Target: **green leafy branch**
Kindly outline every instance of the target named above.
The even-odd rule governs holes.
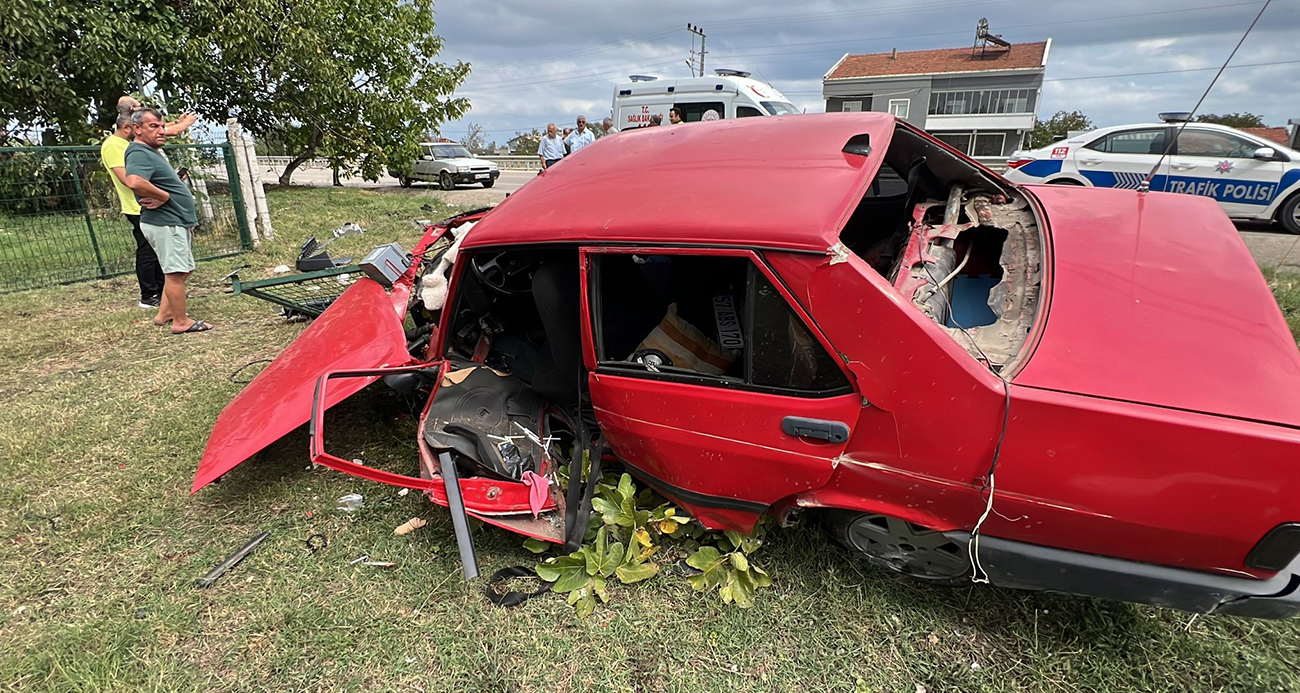
[[[592,500],[593,512],[582,547],[571,554],[546,558],[535,567],[540,578],[552,582],[552,591],[568,594],[568,602],[581,618],[593,613],[597,602],[608,603],[608,585],[611,577],[625,585],[644,581],[662,572],[662,566],[685,556],[685,564],[699,573],[687,577],[692,587],[700,592],[716,589],[724,602],[746,608],[752,606],[756,590],[772,584],[769,575],[751,562],[749,556],[761,547],[766,527],[760,522],[753,533],[746,535],[732,531],[712,532],[649,489],[638,491],[629,473],[616,478],[608,474],[597,483]],[[544,553],[555,545],[531,538],[523,543],[531,552]]]

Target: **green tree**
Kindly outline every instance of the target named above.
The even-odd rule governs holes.
[[[1038,121],[1031,134],[1029,149],[1036,149],[1047,146],[1052,143],[1057,135],[1067,136],[1070,131],[1086,131],[1094,128],[1093,124],[1087,116],[1077,110],[1071,112],[1059,111],[1046,121]]]
[[[516,132],[515,137],[511,139],[508,143],[513,154],[531,155],[535,155],[537,151],[543,135],[541,131],[537,128],[533,128],[530,132]]]
[[[421,133],[465,113],[469,101],[451,96],[470,70],[468,64],[445,65],[434,60],[444,44],[434,33],[433,0],[313,0],[309,2],[285,2],[281,0],[228,0],[224,2],[187,4],[186,21],[193,31],[172,71],[164,73],[171,81],[192,86],[190,93],[177,96],[205,117],[218,118],[233,112],[247,129],[258,135],[279,127],[294,156],[279,178],[286,185],[297,167],[310,158],[322,155],[345,172],[376,180],[386,166],[407,167],[416,157]]]
[[[285,184],[300,163],[318,155],[340,164],[342,171],[376,179],[388,163],[408,165],[415,158],[420,133],[462,115],[470,104],[453,94],[470,70],[466,63],[447,65],[434,60],[444,44],[434,32],[433,0],[213,0],[209,2],[132,3],[125,0],[6,0],[0,8],[0,122],[43,127],[60,142],[84,142],[111,127],[117,97],[148,85],[165,94],[170,111],[192,110],[208,121],[221,123],[234,114],[254,136],[272,136],[295,156],[280,177]]]
[[[1216,114],[1203,114],[1195,117],[1196,122],[1214,123],[1235,128],[1258,127],[1266,127],[1262,117],[1248,112],[1244,113],[1234,113],[1220,115]]]
[[[475,124],[471,122],[467,122],[467,132],[466,136],[460,139],[460,143],[472,152],[476,152],[485,148],[485,142],[484,131],[481,125]]]
[[[117,98],[138,89],[140,83],[157,77],[151,67],[175,61],[179,37],[184,35],[183,17],[173,8],[180,3],[132,3],[121,0],[7,0],[0,3],[0,85],[0,123],[45,129],[46,143],[83,143],[113,126]]]

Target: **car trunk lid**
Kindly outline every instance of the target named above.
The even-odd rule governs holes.
[[[1015,380],[1015,384],[1245,419],[1300,427],[1300,352],[1268,287],[1238,233],[1213,200],[1193,196],[1106,189],[1088,189],[1036,186],[1027,188],[1041,203],[1047,215],[1053,266],[1049,313],[1037,347]]]

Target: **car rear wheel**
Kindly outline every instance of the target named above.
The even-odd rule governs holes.
[[[455,183],[454,179],[450,173],[445,171],[440,174],[439,180],[441,189],[450,191],[455,189]]]
[[[1300,193],[1296,193],[1289,198],[1281,207],[1278,215],[1278,219],[1284,229],[1293,234],[1300,234]]]
[[[404,175],[399,175],[398,180],[400,186],[404,188],[409,188],[412,184],[412,180],[408,176]]]
[[[483,181],[482,184],[484,188],[491,188],[495,184],[494,180],[488,179],[490,180]]]
[[[940,532],[887,515],[840,510],[833,510],[823,513],[823,522],[828,532],[840,543],[865,557],[871,564],[937,584],[958,585],[969,581],[970,567],[967,550]]]

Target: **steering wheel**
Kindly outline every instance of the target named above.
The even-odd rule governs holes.
[[[513,296],[526,294],[531,291],[532,270],[537,267],[538,261],[520,259],[518,254],[507,251],[483,255],[472,255],[469,262],[470,268],[475,276],[486,289],[499,294]]]

